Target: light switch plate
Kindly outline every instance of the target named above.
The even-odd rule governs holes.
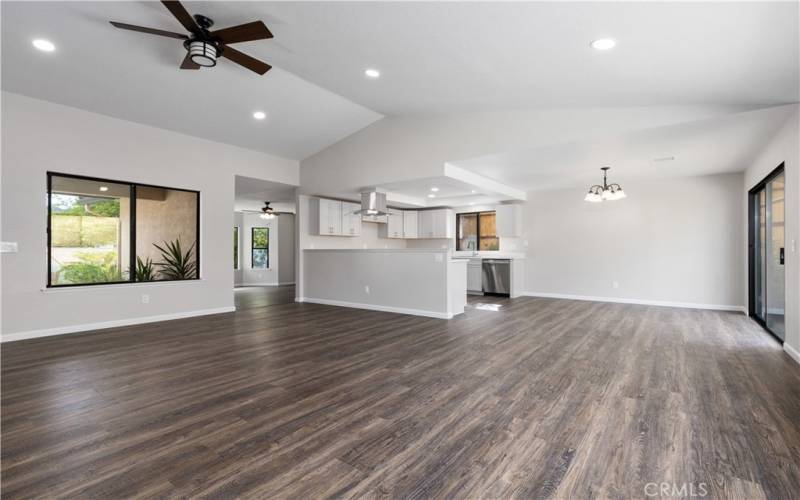
[[[16,242],[5,242],[5,241],[0,243],[0,253],[17,253],[18,251],[18,243]]]

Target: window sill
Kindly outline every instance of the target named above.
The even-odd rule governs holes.
[[[97,290],[120,289],[147,287],[157,286],[155,287],[167,286],[197,284],[208,280],[201,278],[199,279],[176,280],[164,281],[121,283],[100,284],[86,285],[82,285],[42,288],[41,292],[46,294],[53,293],[60,293],[73,290]]]

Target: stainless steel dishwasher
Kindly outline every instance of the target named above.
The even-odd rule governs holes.
[[[506,259],[483,259],[482,264],[482,284],[483,292],[486,293],[506,295],[510,295],[510,260]]]

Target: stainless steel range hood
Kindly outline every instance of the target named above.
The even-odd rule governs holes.
[[[382,192],[374,191],[361,192],[361,209],[354,212],[356,214],[371,216],[381,216],[388,215],[386,199],[386,194]]]

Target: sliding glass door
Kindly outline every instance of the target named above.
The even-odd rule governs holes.
[[[785,335],[784,313],[785,307],[785,236],[784,232],[785,200],[785,175],[782,165],[750,191],[749,208],[749,225],[750,253],[749,257],[750,285],[750,314],[770,332],[783,342]]]

